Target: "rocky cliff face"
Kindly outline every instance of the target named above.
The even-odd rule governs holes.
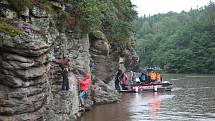
[[[113,82],[113,78],[115,75],[117,69],[118,71],[119,65],[119,59],[116,53],[112,52],[111,48],[105,36],[102,32],[98,31],[96,32],[94,32],[89,35],[90,39],[90,53],[92,58],[91,63],[91,69],[94,76],[93,80],[94,82],[94,102],[97,104],[109,103],[119,101],[119,95],[115,89],[115,87]]]
[[[0,0],[1,9],[0,10],[1,19],[0,30],[0,110],[0,121],[70,121],[75,119],[79,114],[79,85],[78,81],[84,78],[85,73],[91,72],[93,76],[93,84],[91,87],[91,93],[87,100],[88,107],[92,106],[94,103],[99,104],[115,102],[119,100],[119,95],[114,88],[112,79],[119,66],[118,61],[118,57],[116,53],[112,51],[105,37],[105,35],[100,32],[92,33],[89,38],[88,35],[80,35],[72,29],[68,29],[65,31],[59,31],[56,26],[56,21],[53,19],[54,15],[47,13],[45,9],[35,5],[30,9],[26,9],[21,15],[22,17],[18,19],[17,13],[11,8],[10,4],[3,0]],[[62,79],[60,66],[52,62],[53,59],[62,58],[63,54],[70,56],[70,66],[69,77],[70,91],[64,91],[61,90]],[[54,2],[52,4],[61,9],[58,2]]]
[[[49,71],[49,82],[51,82],[51,84],[49,84],[49,88],[50,88],[45,107],[47,108],[46,113],[47,114],[45,118],[46,120],[51,121],[60,121],[58,120],[66,121],[70,121],[76,119],[79,115],[79,85],[78,81],[85,78],[84,77],[85,73],[89,72],[89,46],[88,39],[89,38],[85,37],[78,39],[71,38],[71,36],[69,35],[64,34],[60,34],[59,39],[58,37],[60,43],[56,43],[57,46],[55,48],[53,52],[54,53],[55,53],[57,57],[59,57],[58,52],[62,52],[66,50],[71,54],[70,59],[70,63],[69,82],[70,87],[69,91],[61,91],[62,79],[61,71],[60,66],[54,63],[51,63],[51,67]],[[66,46],[58,47],[63,44],[60,42],[66,43],[67,46]],[[77,45],[81,47],[81,49],[77,50],[76,49]],[[78,42],[78,44],[73,45],[73,42]],[[70,39],[74,39],[75,40],[70,40]],[[92,102],[91,104],[88,105],[92,105]]]
[[[0,73],[0,105],[0,120],[5,121],[13,121],[36,120],[43,120],[43,113],[45,109],[44,104],[46,103],[48,95],[48,82],[49,84],[48,73],[50,66],[48,62],[49,57],[48,56],[52,42],[56,37],[56,35],[50,33],[46,36],[38,33],[34,33],[31,29],[27,28],[28,29],[23,29],[21,34],[14,37],[8,35],[3,33],[0,34],[1,42]],[[11,21],[17,23],[21,23],[25,24],[25,22],[21,21]],[[26,26],[35,26],[32,24],[26,24]]]
[[[73,119],[78,112],[79,99],[78,96],[78,77],[78,73],[74,74],[71,70],[69,74],[70,84],[70,91],[61,91],[61,82],[62,84],[61,71],[59,66],[51,62],[51,59],[61,57],[63,52],[70,48],[63,46],[66,45],[69,37],[64,33],[60,33],[56,27],[56,23],[53,18],[53,16],[49,14],[42,8],[35,6],[33,8],[22,13],[22,19],[17,19],[17,15],[6,1],[1,1],[1,11],[1,15],[5,18],[2,18],[1,22],[5,23],[4,26],[9,26],[11,30],[1,31],[0,36],[0,54],[1,52],[0,61],[0,121],[40,121],[44,120],[57,121],[64,121]],[[84,39],[80,38],[72,40],[74,41],[79,40],[82,46],[87,52],[80,54],[81,56],[75,60],[71,61],[71,65],[74,64],[73,69],[77,68],[82,71],[87,71],[87,68],[83,69],[77,65],[82,65],[82,63],[89,63],[88,60],[89,56],[83,56],[88,54],[89,47],[85,43],[88,39],[85,37]],[[15,35],[9,34],[16,30],[20,31]],[[80,58],[82,61],[78,61]]]

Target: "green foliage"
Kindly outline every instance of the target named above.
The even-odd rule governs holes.
[[[103,39],[104,38],[104,34],[100,31],[96,31],[95,33],[94,31],[94,34],[96,38],[100,38]]]
[[[40,7],[44,8],[47,12],[51,14],[55,12],[55,10],[49,0],[41,0],[40,3],[41,1]]]
[[[2,32],[11,36],[12,37],[14,37],[22,33],[22,31],[16,27],[6,23],[7,22],[4,22],[0,21],[0,32]]]
[[[101,16],[102,16],[99,6],[100,6],[98,2],[96,1],[98,0],[71,0],[72,5],[74,5],[74,8],[75,10],[78,15],[78,19],[80,23],[80,27],[82,31],[82,33],[87,33],[91,31],[99,29],[101,24]]]
[[[101,39],[106,40],[106,37],[103,32],[99,31],[94,31],[90,33],[89,36],[93,39]]]
[[[56,25],[57,27],[60,32],[64,32],[66,28],[67,24],[68,20],[67,22],[68,18],[68,13],[65,11],[60,10],[59,9],[58,14],[56,22]]]
[[[138,18],[135,22],[135,28],[137,32],[137,36],[139,39],[135,44],[136,51],[140,56],[140,64],[143,66],[158,66],[164,69],[165,71],[173,73],[215,73],[215,63],[214,59],[215,57],[215,21],[215,6],[212,1],[208,6],[198,10],[192,10],[188,12],[183,12],[179,14],[170,12],[166,14],[160,14],[148,17],[144,17]]]
[[[95,31],[99,30],[105,34],[108,40],[113,46],[115,49],[123,52],[126,46],[126,45],[131,43],[131,39],[130,38],[133,33],[132,23],[134,18],[136,17],[136,12],[134,9],[134,5],[132,5],[130,0],[60,0],[59,2],[63,4],[68,4],[68,3],[72,5],[72,10],[70,9],[64,9],[67,11],[57,9],[53,7],[49,0],[41,0],[37,1],[27,0],[7,0],[18,13],[20,14],[23,9],[27,8],[31,8],[33,2],[40,6],[41,7],[47,10],[48,13],[52,13],[57,12],[56,21],[57,28],[62,32],[67,28],[68,28],[69,24],[67,23],[73,23],[67,21],[71,19],[75,21],[73,26],[75,26],[74,28],[81,31],[83,35],[84,34]],[[71,13],[73,16],[70,19],[68,13]]]
[[[106,11],[102,11],[103,15],[104,15],[102,19],[102,30],[106,35],[108,39],[112,45],[112,47],[117,48],[117,51],[124,55],[123,53],[125,50],[123,49],[126,49],[126,45],[132,43],[130,37],[132,35],[133,31],[132,24],[133,20],[136,16],[136,11],[134,11],[133,7],[135,7],[131,4],[130,0],[110,0],[112,1],[104,0],[100,0],[102,1],[106,4],[102,6],[106,6],[107,7],[103,9]]]
[[[136,16],[136,12],[133,8],[134,6],[132,5],[130,0],[69,0],[72,4],[76,13],[77,13],[79,23],[81,31],[84,33],[90,33],[88,32],[99,30],[103,32],[107,37],[109,41],[113,46],[111,47],[114,47],[120,51],[124,51],[125,47],[131,40],[129,39],[133,32],[132,28],[132,24],[133,20]]]
[[[32,6],[32,0],[7,0],[11,5],[18,13],[19,15],[21,11],[23,11],[27,6],[27,8],[31,8]]]

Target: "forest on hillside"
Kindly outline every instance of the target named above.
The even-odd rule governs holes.
[[[170,12],[166,14],[159,14],[151,16],[145,17],[147,16],[137,18],[134,23],[137,39],[135,43],[135,48],[137,52],[140,57],[140,66],[147,67],[159,67],[165,71],[169,73],[206,73],[210,74],[215,73],[215,5],[212,1],[208,5],[197,9],[192,9],[188,12],[184,12],[178,13]]]

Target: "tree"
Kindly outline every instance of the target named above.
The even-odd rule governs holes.
[[[164,69],[165,71],[175,73],[215,73],[215,63],[214,59],[215,47],[215,12],[215,6],[213,2],[211,2],[203,8],[195,10],[191,9],[189,12],[185,12],[177,13],[170,12],[166,14],[160,14],[144,18],[139,18],[135,21],[136,23],[135,29],[137,32],[139,40],[135,44],[135,48],[139,55],[140,53],[140,63],[143,66],[158,66]],[[136,26],[141,25],[143,26]]]

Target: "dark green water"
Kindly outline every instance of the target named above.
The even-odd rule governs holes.
[[[161,76],[163,76],[164,80],[167,80],[173,83],[174,85],[172,92],[165,92],[161,93],[157,92],[132,93],[127,93],[122,94],[122,100],[120,103],[103,105],[99,106],[95,106],[91,111],[86,113],[82,118],[81,121],[215,121],[215,76],[211,75],[191,75],[165,74]]]

